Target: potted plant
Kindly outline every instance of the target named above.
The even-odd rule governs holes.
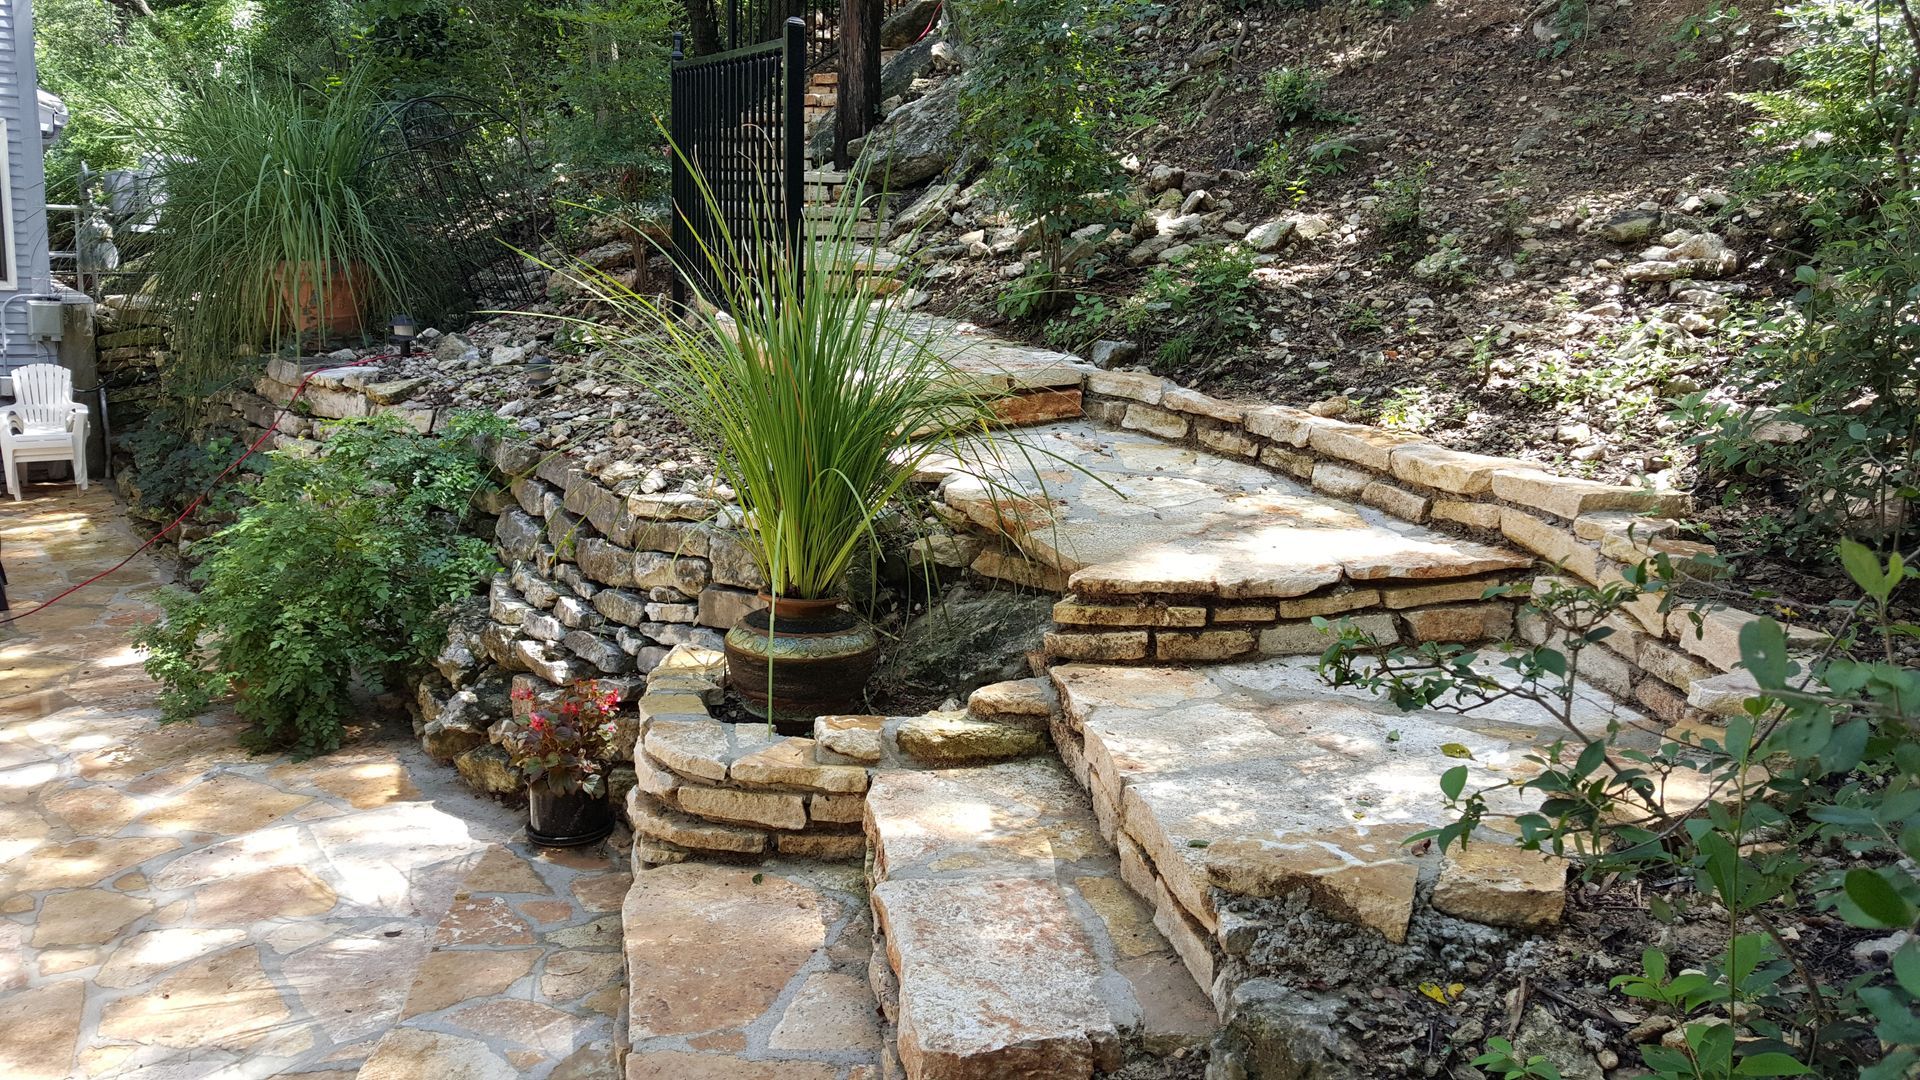
[[[528,781],[528,838],[546,847],[576,847],[600,841],[611,832],[615,821],[606,786],[608,768],[617,755],[615,739],[619,695],[602,689],[596,681],[585,681],[569,686],[553,709],[531,707],[524,719],[516,719],[502,742],[513,765]],[[517,701],[534,702],[532,690],[516,689],[512,695]]]
[[[179,355],[169,374],[176,382],[225,385],[239,355],[290,340],[302,347],[361,336],[365,313],[381,307],[413,307],[444,276],[408,238],[413,208],[383,163],[384,113],[373,88],[359,77],[320,87],[244,70],[210,76],[187,93],[172,120],[129,133],[159,165],[157,184],[164,193],[153,232],[145,238],[157,299],[171,320]]]
[[[801,728],[817,715],[859,710],[879,649],[874,628],[846,605],[847,568],[875,542],[874,524],[930,458],[978,456],[976,439],[999,422],[979,381],[958,376],[886,297],[895,283],[861,276],[855,228],[864,188],[848,183],[831,218],[790,252],[780,236],[734,237],[722,226],[702,255],[718,293],[683,310],[636,293],[606,274],[581,273],[616,317],[598,339],[625,362],[631,375],[689,427],[713,455],[719,480],[735,493],[744,539],[767,583],[765,609],[745,616],[725,637],[730,684],[751,713]],[[727,219],[708,187],[695,176],[713,220]]]

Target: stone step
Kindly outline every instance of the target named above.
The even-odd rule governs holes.
[[[1054,612],[1058,631],[1047,640],[1054,658],[1109,661],[1223,661],[1257,656],[1319,653],[1328,641],[1310,619],[1347,615],[1381,639],[1475,641],[1505,638],[1513,626],[1509,603],[1481,601],[1489,587],[1507,582],[1533,565],[1531,556],[1458,538],[1317,492],[1265,468],[1139,433],[1080,420],[1000,433],[995,464],[951,465],[938,490],[952,517],[997,545],[1010,540],[1012,549],[983,556],[975,571],[1073,595]]]
[[[858,867],[768,859],[743,866],[690,862],[647,869],[636,875],[622,911],[628,980],[634,989],[627,1014],[626,1080],[689,1080],[729,1077],[739,1080],[835,1080],[840,1077],[878,1078],[881,1065],[881,1023],[866,978],[870,958],[869,915]],[[568,1075],[603,1080],[603,1073]]]
[[[869,796],[867,820],[876,936],[884,943],[871,975],[909,1080],[973,1080],[991,1077],[1077,1078],[1117,1069],[1132,1058],[1172,1051],[1207,1039],[1217,1025],[1213,1007],[1185,977],[1173,947],[1153,928],[1150,912],[1121,883],[1119,860],[1100,839],[1090,805],[1056,760],[1048,757],[971,769],[879,773]]]
[[[1416,854],[1402,844],[1413,833],[1451,821],[1438,783],[1442,772],[1465,765],[1471,789],[1533,775],[1531,755],[1570,734],[1543,709],[1513,697],[1474,714],[1402,713],[1357,691],[1333,691],[1319,682],[1312,659],[1290,658],[1197,668],[1155,668],[1069,664],[1051,669],[1063,708],[1053,735],[1070,772],[1089,790],[1102,835],[1117,846],[1126,882],[1155,907],[1156,922],[1181,950],[1196,981],[1223,1002],[1229,989],[1215,985],[1223,958],[1247,947],[1234,942],[1222,898],[1301,896],[1330,923],[1362,927],[1398,944],[1408,939],[1410,924],[1430,913],[1415,901],[1429,882],[1431,911],[1493,925],[1537,929],[1556,922],[1564,902],[1564,867],[1490,837],[1462,852]],[[1586,730],[1601,732],[1610,720],[1646,722],[1597,690],[1582,686],[1577,691],[1575,720]],[[1490,819],[1532,809],[1538,800],[1507,790],[1489,795]],[[1480,670],[1511,679],[1512,673],[1483,657]]]

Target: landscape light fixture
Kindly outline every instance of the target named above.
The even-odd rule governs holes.
[[[410,356],[413,345],[418,335],[417,323],[411,315],[403,314],[395,314],[391,319],[389,343],[399,348],[401,357]]]

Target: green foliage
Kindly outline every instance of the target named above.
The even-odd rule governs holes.
[[[1509,1040],[1498,1037],[1487,1039],[1488,1052],[1473,1060],[1470,1064],[1506,1080],[1562,1080],[1561,1073],[1542,1055],[1518,1056]]]
[[[1920,365],[1920,185],[1910,165],[1914,108],[1911,76],[1920,57],[1913,14],[1899,4],[1849,3],[1795,4],[1784,16],[1806,43],[1787,58],[1796,82],[1786,90],[1748,96],[1764,117],[1759,137],[1770,153],[1749,179],[1753,189],[1778,193],[1800,212],[1803,226],[1792,311],[1741,318],[1730,328],[1746,339],[1722,393],[1696,395],[1681,404],[1684,419],[1705,429],[1699,440],[1704,465],[1742,490],[1754,478],[1790,489],[1792,509],[1772,525],[1776,544],[1789,554],[1830,549],[1836,533],[1874,539],[1890,550],[1902,547],[1920,490],[1920,401],[1913,375]],[[1789,441],[1761,440],[1758,434],[1784,429],[1802,436]]]
[[[1545,20],[1555,33],[1555,39],[1538,50],[1538,55],[1544,59],[1557,59],[1591,34],[1594,28],[1592,21],[1593,14],[1589,0],[1559,0],[1558,4],[1547,15]]]
[[[607,766],[625,755],[616,742],[619,695],[603,689],[597,681],[587,680],[571,684],[552,708],[530,707],[526,718],[515,718],[502,741],[512,764],[525,777],[530,787],[537,787],[550,794],[563,795],[582,791],[591,796],[605,795]],[[530,688],[513,691],[514,699],[532,702],[535,696]]]
[[[363,81],[318,90],[271,77],[205,83],[168,126],[145,133],[161,163],[167,195],[152,240],[151,262],[158,301],[171,318],[178,357],[167,371],[170,392],[189,399],[221,389],[237,370],[239,350],[269,348],[315,319],[324,324],[346,302],[363,311],[407,308],[429,291],[430,276],[402,235],[405,211],[390,181],[375,164],[375,99]]]
[[[1920,914],[1920,745],[1912,736],[1920,714],[1920,670],[1898,662],[1896,641],[1920,636],[1920,627],[1894,621],[1892,599],[1908,575],[1900,555],[1883,561],[1849,540],[1838,555],[1860,593],[1832,648],[1810,661],[1795,655],[1780,624],[1757,618],[1739,631],[1741,663],[1760,691],[1723,728],[1695,735],[1612,722],[1603,730],[1582,729],[1572,712],[1581,655],[1610,636],[1616,613],[1670,594],[1680,572],[1666,556],[1630,568],[1620,581],[1600,587],[1547,584],[1526,605],[1546,629],[1544,644],[1515,650],[1490,675],[1476,654],[1454,645],[1381,649],[1348,624],[1321,658],[1324,678],[1385,694],[1401,707],[1471,710],[1504,698],[1527,700],[1556,718],[1569,736],[1530,758],[1540,771],[1532,777],[1473,789],[1470,765],[1444,772],[1439,787],[1459,818],[1417,838],[1465,846],[1492,814],[1487,795],[1514,786],[1541,800],[1508,822],[1522,847],[1568,855],[1591,877],[1685,880],[1691,890],[1654,895],[1649,909],[1661,921],[1675,921],[1690,904],[1721,921],[1720,947],[1714,956],[1677,973],[1661,949],[1644,953],[1641,973],[1615,977],[1613,989],[1672,1013],[1685,1033],[1685,1048],[1643,1046],[1644,1065],[1662,1080],[1813,1075],[1886,1080],[1909,1076],[1920,1062],[1920,942],[1903,943],[1883,970],[1847,979],[1812,964],[1787,921],[1826,913],[1861,929],[1911,931]],[[1709,797],[1699,808],[1661,795],[1676,774],[1705,780]],[[1676,608],[1667,618],[1684,622],[1693,614]]]
[[[1327,119],[1334,116],[1325,110],[1322,102],[1327,86],[1328,78],[1311,68],[1284,66],[1267,73],[1262,84],[1262,99],[1272,112],[1276,128],[1283,130],[1294,125]]]
[[[341,422],[319,458],[278,453],[237,521],[200,544],[208,555],[191,577],[200,590],[163,593],[164,619],[135,633],[149,675],[161,683],[166,721],[190,720],[216,699],[232,694],[238,714],[252,725],[247,744],[256,749],[287,749],[302,757],[338,747],[356,682],[376,688],[430,659],[444,641],[445,621],[434,616],[441,604],[471,594],[496,566],[489,543],[459,531],[472,495],[486,480],[486,466],[473,449],[473,436],[501,426],[494,418],[459,417],[446,438],[421,437],[389,417]]]
[[[1718,56],[1724,53],[1749,34],[1751,26],[1737,5],[1712,0],[1702,11],[1686,15],[1676,23],[1669,37],[1675,48],[1675,64],[1697,63],[1706,55]]]
[[[1075,296],[1071,307],[1064,316],[1050,320],[1044,327],[1043,336],[1050,347],[1071,352],[1079,352],[1101,338],[1119,316],[1119,308],[1100,295],[1082,293]]]
[[[964,139],[990,164],[990,185],[1019,219],[1040,221],[1039,249],[1048,256],[1049,269],[1060,272],[1061,239],[1075,225],[1077,210],[1117,189],[1123,177],[1115,149],[1115,116],[1123,102],[1118,76],[1118,37],[1101,35],[1117,21],[1129,0],[967,0],[949,8],[956,35],[976,50],[960,100]]]
[[[1381,235],[1398,245],[1411,245],[1420,239],[1423,231],[1426,191],[1432,168],[1430,161],[1401,171],[1390,178],[1374,182],[1379,198],[1374,210]]]
[[[961,441],[994,425],[994,413],[969,381],[953,378],[949,366],[911,329],[903,310],[889,303],[874,282],[838,271],[853,261],[863,185],[848,184],[824,229],[807,235],[802,275],[758,273],[755,268],[791,264],[779,237],[720,235],[705,255],[722,292],[716,302],[731,313],[687,312],[633,292],[603,273],[582,275],[614,317],[592,328],[596,342],[624,363],[630,375],[691,428],[714,456],[718,476],[737,494],[749,547],[776,596],[807,599],[843,596],[850,564],[863,555],[888,504],[902,496],[921,463],[940,455],[978,456]]]
[[[239,442],[226,436],[202,437],[180,425],[177,418],[161,410],[148,415],[122,438],[133,459],[133,473],[139,481],[138,502],[129,506],[129,513],[162,524],[169,522],[206,490],[212,481],[243,452]],[[210,501],[216,511],[230,508],[231,490],[224,486],[214,490]]]
[[[1257,332],[1260,324],[1253,310],[1257,290],[1250,275],[1254,268],[1251,251],[1227,245],[1198,246],[1177,264],[1153,269],[1141,293],[1127,304],[1120,318],[1129,332],[1155,348],[1156,358],[1162,366],[1180,366],[1195,353],[1243,341]]]
[[[1296,134],[1286,134],[1267,145],[1254,169],[1254,176],[1269,197],[1287,199],[1296,204],[1304,200],[1315,180],[1341,175],[1346,172],[1354,152],[1352,146],[1343,139],[1335,138],[1312,141]]]

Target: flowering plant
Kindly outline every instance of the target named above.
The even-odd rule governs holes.
[[[578,681],[568,688],[554,709],[531,709],[525,719],[517,719],[503,741],[512,763],[531,785],[538,785],[548,794],[561,795],[581,791],[596,797],[605,793],[608,764],[617,756],[615,736],[619,694],[603,690],[597,681]],[[533,701],[535,696],[530,689],[515,689],[512,696],[518,701]]]

